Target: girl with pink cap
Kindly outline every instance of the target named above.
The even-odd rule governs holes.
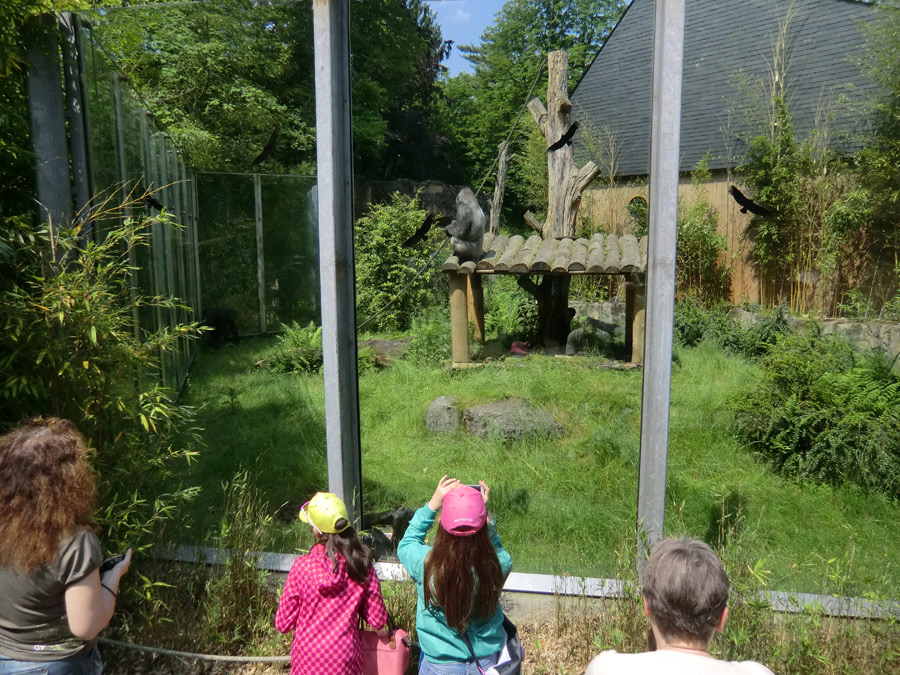
[[[291,649],[291,675],[311,674],[320,675],[355,675],[363,672],[362,653],[358,627],[360,617],[377,630],[387,624],[387,615],[379,583],[372,561],[372,552],[359,539],[350,523],[346,508],[342,500],[332,493],[318,493],[300,510],[300,520],[310,525],[318,541],[307,554],[297,558],[288,575],[276,615],[275,627],[280,633],[295,632]]]
[[[422,652],[419,674],[477,675],[481,668],[488,669],[497,663],[506,640],[499,594],[511,567],[511,557],[502,547],[495,525],[486,508],[490,490],[482,480],[480,491],[445,475],[439,482],[431,499],[416,512],[398,547],[398,557],[417,585],[416,629]],[[425,544],[425,536],[436,519],[439,510],[440,520],[432,547]]]

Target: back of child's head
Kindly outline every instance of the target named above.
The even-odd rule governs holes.
[[[444,612],[448,626],[463,632],[471,622],[490,618],[497,609],[503,581],[502,570],[487,527],[487,512],[480,492],[467,486],[459,486],[445,496],[433,546],[426,559],[424,592],[426,606],[440,606]]]
[[[337,571],[339,564],[339,557],[345,560],[349,577],[359,583],[366,583],[372,559],[371,550],[359,540],[355,530],[350,524],[349,516],[342,500],[334,494],[319,492],[302,507],[299,516],[302,521],[308,523],[316,533],[318,542],[324,545],[328,555],[334,562],[334,570]]]

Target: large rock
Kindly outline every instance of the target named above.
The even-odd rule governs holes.
[[[425,421],[426,427],[430,433],[434,434],[441,433],[453,433],[461,427],[460,411],[458,405],[459,401],[458,397],[452,396],[441,396],[434,400],[430,405],[425,416]]]
[[[511,398],[496,402],[473,407],[466,409],[463,415],[468,432],[474,436],[481,437],[497,434],[504,438],[517,439],[532,436],[557,436],[563,433],[564,427],[556,422],[550,413],[520,398]]]

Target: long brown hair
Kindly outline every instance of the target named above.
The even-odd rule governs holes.
[[[347,527],[342,532],[318,534],[318,541],[325,546],[328,555],[334,563],[334,572],[338,570],[338,554],[346,561],[348,575],[354,580],[361,584],[366,583],[373,558],[371,550],[358,537],[353,527]],[[340,517],[335,523],[335,528],[339,529],[345,526],[347,521]]]
[[[426,557],[424,569],[424,596],[426,607],[437,606],[443,609],[448,626],[462,633],[474,621],[486,620],[496,612],[503,582],[501,566],[486,526],[471,536],[454,536],[438,525],[433,547]]]
[[[55,561],[62,539],[83,527],[92,527],[96,493],[96,478],[87,461],[87,449],[80,433],[70,421],[56,418],[38,418],[0,437],[0,543],[0,567],[15,569],[23,573],[30,573],[39,566]]]

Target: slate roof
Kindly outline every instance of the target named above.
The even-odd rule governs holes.
[[[840,149],[850,153],[859,147],[858,136],[866,120],[857,105],[876,88],[860,71],[854,60],[863,58],[865,41],[859,25],[875,18],[873,5],[855,0],[686,0],[684,63],[682,94],[681,171],[691,171],[708,150],[712,152],[711,169],[734,166],[746,147],[723,129],[743,126],[737,115],[728,116],[728,109],[747,101],[729,80],[739,71],[768,80],[773,49],[781,22],[792,6],[794,13],[789,25],[788,105],[798,137],[802,139],[815,124],[817,113],[844,94],[850,101],[830,108],[837,115],[829,125],[829,137],[837,139]],[[617,174],[623,176],[645,175],[649,172],[654,0],[634,0],[571,95],[577,117],[590,119],[597,129],[608,126],[615,132],[620,153]],[[576,152],[581,161],[598,158],[587,157],[577,142]]]

